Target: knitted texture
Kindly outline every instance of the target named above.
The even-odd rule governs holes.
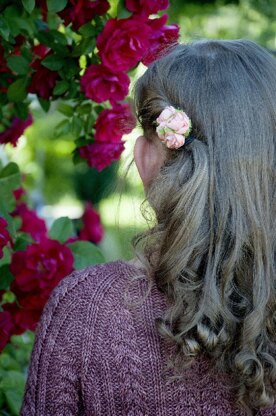
[[[201,357],[186,371],[183,379],[168,383],[166,376],[166,362],[173,349],[165,341],[161,339],[155,327],[155,319],[162,316],[167,303],[163,294],[153,285],[147,297],[148,281],[142,270],[122,260],[92,267],[75,272],[63,279],[53,291],[45,307],[36,331],[35,343],[32,352],[23,402],[20,413],[21,416],[190,416],[245,416],[243,412],[236,407],[227,382],[227,378],[213,370],[207,359]],[[262,416],[276,416],[276,408],[260,412]]]

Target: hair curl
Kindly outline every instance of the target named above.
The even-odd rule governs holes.
[[[250,415],[254,409],[272,406],[275,402],[276,390],[276,276],[275,271],[276,191],[275,174],[276,154],[275,150],[276,128],[276,60],[265,50],[249,40],[219,41],[211,40],[176,46],[174,50],[150,66],[137,83],[135,91],[136,107],[147,140],[156,138],[154,122],[165,106],[170,105],[184,110],[193,121],[193,133],[198,139],[178,150],[166,150],[167,158],[158,175],[147,190],[147,198],[155,214],[156,220],[150,230],[137,236],[134,242],[136,249],[141,243],[144,257],[159,288],[171,299],[172,306],[158,324],[160,334],[177,342],[179,355],[184,366],[202,352],[207,354],[221,370],[231,374],[238,404],[246,408]]]

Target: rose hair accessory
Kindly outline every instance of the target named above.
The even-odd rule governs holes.
[[[158,136],[163,143],[170,149],[177,149],[181,147],[185,144],[189,144],[194,138],[193,136],[188,137],[190,133],[192,127],[192,123],[190,119],[184,111],[177,109],[172,106],[167,106],[161,113],[156,120],[157,126],[156,131]]]

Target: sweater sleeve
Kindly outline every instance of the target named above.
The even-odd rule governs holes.
[[[85,313],[84,297],[81,296],[81,284],[83,277],[79,272],[75,272],[63,279],[53,291],[45,306],[35,333],[35,340],[32,352],[22,406],[20,412],[20,416],[76,416],[82,414],[81,386],[81,344]]]

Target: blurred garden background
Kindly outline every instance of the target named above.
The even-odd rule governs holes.
[[[85,267],[89,263],[81,259],[86,256],[96,256],[90,263],[133,258],[131,238],[147,225],[140,212],[140,206],[144,198],[142,185],[132,159],[133,147],[137,136],[141,133],[138,127],[125,129],[123,133],[131,131],[124,135],[125,149],[103,166],[95,166],[84,151],[82,161],[75,149],[83,147],[82,126],[79,119],[91,130],[102,108],[90,107],[83,99],[81,92],[70,92],[72,98],[64,99],[70,83],[64,74],[52,96],[43,96],[33,89],[29,95],[13,99],[14,91],[8,90],[16,116],[27,119],[26,108],[30,109],[33,121],[18,140],[16,147],[7,140],[0,143],[0,186],[2,181],[2,193],[0,197],[0,213],[8,224],[8,230],[14,239],[10,218],[22,217],[16,224],[14,233],[20,229],[26,233],[11,244],[19,250],[25,250],[32,241],[25,242],[27,230],[22,229],[23,214],[16,212],[23,200],[51,230],[50,236],[65,244],[67,239],[74,255],[74,268]],[[175,35],[176,28],[175,24],[179,25],[180,43],[202,38],[227,39],[247,38],[257,42],[276,54],[276,10],[275,0],[171,0],[168,8],[151,14],[156,18],[168,13],[167,24]],[[30,17],[38,4],[45,12],[46,4],[55,13],[60,13],[61,23],[58,30],[63,34],[71,36],[76,45],[75,55],[80,63],[79,71],[85,72],[89,58],[91,65],[100,63],[94,59],[88,36],[95,37],[95,28],[113,18],[127,19],[138,10],[138,4],[148,3],[134,0],[127,2],[132,6],[126,7],[127,1],[109,0],[108,18],[104,21],[98,21],[90,27],[87,22],[66,21],[67,17],[61,13],[53,0],[44,1],[18,0],[11,2],[0,0],[0,37],[7,57],[9,39],[7,23],[20,26],[14,10],[23,4],[26,13],[25,28],[27,32]],[[34,338],[33,328],[17,329],[5,344],[0,355],[0,416],[18,415],[23,395],[29,360]],[[1,306],[16,303],[16,290],[12,290],[13,277],[18,273],[13,265],[9,270],[11,255],[5,247],[0,263],[0,282]],[[146,68],[147,60],[140,58],[139,63],[120,68],[130,76],[129,96],[124,101],[132,108],[131,94],[135,81]],[[5,128],[5,118],[10,104],[2,98],[0,113],[0,142]],[[8,210],[3,202],[10,190],[17,191],[12,214],[3,215]],[[78,244],[73,247],[79,240],[88,241],[97,247],[91,251],[86,247],[80,256]],[[19,60],[13,58],[9,66],[22,81],[24,74],[16,66]],[[2,69],[0,61],[0,80],[9,83],[7,72]],[[7,336],[5,319],[0,334],[3,338]],[[14,313],[11,307],[1,308],[0,312]],[[44,18],[45,24],[54,25],[49,16]],[[83,82],[82,89],[88,99],[89,92]],[[54,221],[67,216],[73,222],[61,221]],[[0,92],[3,97],[6,93],[5,86],[0,86]],[[92,99],[98,104],[105,101],[94,97],[92,92]],[[11,187],[4,185],[4,180],[15,183]],[[69,0],[68,4],[76,5],[79,1]],[[0,233],[0,243],[7,235]],[[62,232],[67,236],[63,242],[60,236]],[[91,145],[92,139],[89,135],[87,144]],[[21,172],[19,181],[16,165]],[[58,3],[66,5],[68,1],[62,0]],[[28,100],[28,104],[21,106],[23,100]],[[120,92],[116,101],[121,102]],[[72,105],[77,96],[78,104]],[[25,221],[33,221],[34,217],[30,217]],[[83,5],[91,0],[82,0]],[[149,0],[148,4],[159,3]],[[69,33],[71,26],[75,32]],[[84,63],[82,56],[88,57]],[[54,65],[49,59],[48,65]]]

